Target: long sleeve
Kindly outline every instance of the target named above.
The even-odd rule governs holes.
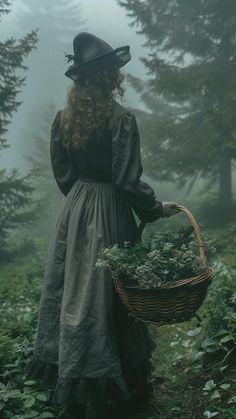
[[[50,150],[51,164],[54,176],[58,186],[64,195],[67,195],[77,177],[75,165],[74,165],[72,160],[66,149],[63,145],[62,139],[61,118],[61,111],[58,111],[52,124],[51,131]]]
[[[140,178],[142,174],[143,170],[140,153],[140,138],[136,120],[134,114],[127,110],[121,117],[117,118],[113,125],[112,134],[112,182],[124,195],[141,221],[148,222],[153,222],[162,216],[162,203],[156,199],[154,191],[151,186],[141,180]]]

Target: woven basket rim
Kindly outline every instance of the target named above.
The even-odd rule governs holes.
[[[210,267],[206,267],[203,272],[199,275],[194,276],[192,277],[174,281],[170,281],[169,285],[167,283],[154,288],[147,288],[134,285],[126,285],[122,279],[118,279],[118,278],[117,274],[113,271],[112,272],[112,276],[117,282],[121,284],[124,289],[141,290],[150,290],[167,289],[171,289],[180,287],[186,285],[191,285],[192,283],[199,282],[203,282],[212,279],[214,275],[214,270]]]

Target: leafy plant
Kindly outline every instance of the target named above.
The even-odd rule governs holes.
[[[159,234],[151,233],[142,242],[138,242],[133,247],[129,242],[125,242],[123,248],[116,244],[102,250],[97,262],[97,266],[102,265],[106,266],[127,282],[138,285],[145,288],[155,288],[165,283],[172,281],[176,281],[196,275],[200,274],[204,270],[198,252],[198,246],[192,232],[192,227],[185,229],[181,229],[173,233],[163,233]]]

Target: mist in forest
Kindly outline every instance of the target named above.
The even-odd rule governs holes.
[[[236,35],[232,20],[234,6],[230,0],[226,9],[222,9],[219,1],[215,6],[211,3],[211,16],[199,5],[192,8],[187,5],[183,6],[180,1],[163,3],[152,0],[134,2],[114,0],[67,0],[16,0],[12,2],[1,0],[1,39],[3,43],[12,38],[19,42],[34,30],[33,38],[21,45],[22,50],[18,50],[20,67],[14,63],[16,76],[23,76],[25,80],[14,93],[18,104],[7,112],[8,117],[3,128],[4,139],[9,147],[2,150],[1,164],[4,169],[9,170],[16,168],[26,177],[33,166],[39,170],[34,179],[35,195],[45,197],[45,192],[51,196],[60,194],[54,181],[50,165],[49,146],[51,125],[57,111],[65,106],[68,91],[73,84],[64,74],[68,66],[64,55],[73,53],[72,41],[75,35],[82,31],[90,32],[107,41],[114,48],[130,44],[132,60],[122,70],[126,76],[124,83],[125,95],[122,104],[135,112],[141,133],[141,149],[144,169],[143,178],[148,180],[157,193],[160,200],[172,200],[198,207],[209,208],[208,219],[213,207],[216,219],[227,219],[229,210],[234,215],[235,185],[235,105],[232,93],[234,88],[234,45],[233,40]],[[14,62],[14,47],[11,58]],[[3,11],[5,5],[9,13]],[[217,205],[219,212],[215,211]]]
[[[53,405],[53,388],[44,389],[36,377],[53,380],[55,366],[59,366],[56,392],[65,401],[71,389],[78,402],[83,401],[86,379],[80,387],[79,376],[88,377],[73,355],[78,352],[77,339],[93,351],[79,354],[86,365],[98,354],[95,337],[112,352],[113,343],[117,342],[116,354],[124,356],[124,372],[132,394],[131,400],[126,400],[123,416],[121,399],[116,403],[117,386],[102,380],[105,393],[112,392],[107,406],[114,417],[136,417],[132,405],[140,418],[203,417],[236,418],[236,315],[236,0],[0,0],[0,311],[1,325],[0,348],[0,416],[5,419],[77,417],[84,414],[75,402],[67,406]],[[74,82],[64,75],[71,63],[66,61],[65,54],[73,54],[73,37],[85,30],[107,41],[114,48],[130,45],[131,59],[121,70],[125,75],[123,106],[132,112],[119,115],[111,128],[119,134],[111,138],[111,176],[113,185],[118,187],[117,195],[101,185],[75,185],[79,169],[74,171],[66,150],[57,139],[62,139],[57,112],[65,107],[68,93]],[[131,204],[137,225],[137,245],[130,247],[126,241],[122,250],[116,246],[106,252],[116,278],[115,287],[130,305],[130,320],[117,312],[111,316],[112,304],[111,283],[94,271],[95,254],[109,238],[132,237],[135,227],[127,201]],[[33,358],[33,381],[27,377],[26,368],[33,353],[38,319],[43,319],[37,357]],[[146,326],[155,342],[150,379],[147,386],[148,359],[145,353]],[[138,312],[137,324],[145,318],[145,329],[140,328],[137,337],[132,325],[136,296]],[[60,360],[73,359],[69,377],[60,372]],[[71,358],[64,350],[65,336],[74,352]],[[122,383],[122,395],[126,386],[116,369],[117,384]],[[177,214],[172,205],[166,201],[174,201],[182,206]],[[128,344],[132,361],[130,365],[124,344]],[[103,148],[96,162],[100,173]],[[141,169],[136,121],[140,133]],[[88,345],[82,334],[82,328],[91,339]],[[132,122],[130,131],[126,131],[126,117]],[[104,354],[110,366],[119,364]],[[121,324],[112,329],[113,316]],[[112,344],[105,333],[112,331]],[[136,376],[141,390],[135,391]],[[89,291],[99,297],[90,300]],[[121,338],[116,340],[114,332],[119,333]],[[172,214],[164,211],[172,206]],[[152,344],[148,339],[148,355]],[[49,339],[45,346],[44,332]],[[46,285],[42,295],[43,277]],[[109,298],[108,311],[104,307]]]
[[[18,166],[23,170],[27,171],[28,165],[22,156],[31,152],[34,147],[33,142],[33,136],[39,134],[43,124],[43,115],[48,112],[49,105],[54,108],[50,117],[65,105],[67,92],[72,83],[64,74],[68,65],[63,53],[73,53],[72,42],[75,35],[82,31],[88,31],[100,37],[111,44],[113,48],[128,44],[131,46],[132,59],[123,72],[128,72],[145,79],[145,70],[139,56],[146,54],[143,47],[144,38],[137,35],[133,29],[129,27],[129,22],[125,12],[114,0],[103,0],[99,2],[95,0],[69,1],[43,0],[15,0],[12,4],[10,13],[1,20],[1,38],[13,37],[18,38],[34,29],[38,29],[38,42],[35,49],[30,53],[24,63],[29,67],[25,74],[26,78],[25,85],[18,97],[23,102],[14,115],[8,133],[8,142],[12,147],[4,152],[6,165],[10,167]],[[138,95],[126,81],[124,84],[126,91],[123,105],[135,108],[146,107],[140,101]]]

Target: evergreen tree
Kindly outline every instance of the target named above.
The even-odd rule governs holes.
[[[0,148],[7,147],[6,140],[4,137],[7,131],[7,127],[13,114],[17,109],[21,102],[17,101],[17,96],[25,82],[25,77],[19,75],[18,70],[26,70],[27,67],[24,64],[24,60],[28,55],[30,51],[34,48],[36,41],[36,31],[31,32],[18,41],[12,38],[0,42],[0,84],[1,88],[0,95]],[[0,19],[3,14],[9,12],[9,7],[10,3],[9,0],[0,0]]]
[[[235,77],[236,69],[236,51],[235,47],[236,31],[236,2],[232,0],[122,0],[118,0],[121,6],[125,7],[132,20],[132,24],[139,27],[138,32],[144,34],[147,39],[146,46],[151,49],[148,57],[142,59],[145,64],[150,76],[149,85],[150,93],[155,96],[159,95],[168,102],[178,105],[172,115],[168,113],[160,119],[154,117],[149,120],[149,127],[152,132],[152,137],[149,142],[151,154],[156,158],[156,175],[159,179],[176,181],[180,185],[193,185],[198,177],[208,181],[208,187],[217,181],[219,204],[227,209],[232,206],[232,168],[236,158],[236,81]]]
[[[41,198],[45,198],[45,196],[49,196],[55,184],[54,180],[52,176],[52,172],[50,158],[50,132],[53,119],[56,113],[55,106],[51,104],[44,107],[42,114],[39,118],[43,120],[42,126],[38,133],[35,133],[34,138],[34,143],[35,149],[30,154],[25,156],[26,160],[30,163],[35,172],[34,177],[34,181],[37,186],[37,192]],[[38,116],[38,110],[37,113]]]
[[[49,97],[49,101],[58,102],[64,100],[64,89],[59,88],[66,80],[64,75],[67,65],[64,53],[72,52],[72,40],[77,33],[83,30],[84,24],[84,20],[82,19],[80,3],[73,0],[63,1],[65,0],[40,0],[22,0],[21,3],[22,10],[18,11],[17,21],[18,27],[25,32],[25,28],[29,29],[32,25],[38,29],[39,33],[38,51],[30,56],[29,64],[31,69],[31,76],[28,81],[24,95],[28,97],[28,103],[30,103],[30,109],[34,106],[41,102],[45,103],[45,97]],[[32,91],[35,93],[33,96]]]
[[[23,115],[17,124],[23,127],[23,157],[35,167],[39,176],[34,176],[34,183],[36,190],[36,196],[41,198],[44,203],[44,221],[41,225],[41,233],[45,230],[54,216],[60,200],[61,195],[56,186],[51,169],[49,150],[50,132],[51,126],[57,110],[62,108],[65,94],[65,85],[68,79],[64,76],[67,65],[63,52],[72,53],[72,41],[75,35],[84,28],[84,22],[81,16],[81,10],[80,3],[73,0],[64,1],[64,0],[22,0],[21,5],[22,10],[19,11],[17,19],[18,27],[23,29],[28,28],[33,24],[39,31],[39,41],[36,53],[30,56],[29,64],[31,69],[31,74],[24,92],[25,103]],[[49,103],[57,103],[58,108],[54,108]]]
[[[39,28],[39,38],[40,42],[46,41],[49,43],[52,41],[59,41],[60,45],[67,44],[71,45],[71,40],[84,24],[86,22],[82,19],[81,12],[81,7],[79,2],[75,2],[72,0],[64,1],[66,0],[41,0],[40,3],[36,0],[22,0],[22,5],[25,6],[24,11],[18,11],[18,22],[21,27],[31,22]]]
[[[142,118],[137,117],[142,141],[142,160],[145,173],[154,179],[164,181],[172,180],[168,173],[168,168],[166,164],[164,166],[163,162],[156,159],[161,153],[160,147],[165,147],[165,142],[161,140],[164,138],[167,127],[169,127],[169,121],[177,116],[180,110],[183,111],[183,107],[179,107],[172,103],[169,103],[162,97],[153,93],[150,89],[149,83],[141,80],[133,76],[129,75],[126,77],[134,89],[139,92],[142,101],[150,111],[143,113]],[[159,172],[159,167],[160,163],[162,168]],[[137,115],[137,110],[134,111]]]
[[[33,31],[17,41],[13,38],[0,42],[0,84],[1,88],[0,97],[0,148],[2,151],[9,146],[6,139],[7,129],[13,114],[17,109],[20,103],[17,98],[18,93],[20,92],[25,82],[25,77],[19,75],[19,70],[24,71],[28,68],[24,64],[24,60],[36,45],[37,39],[37,33]],[[13,169],[8,175],[5,169],[0,170],[0,249],[4,245],[8,232],[19,226],[27,224],[33,219],[34,213],[31,208],[31,203],[33,188],[30,182],[31,172],[26,176],[20,176],[17,169]],[[8,13],[10,4],[9,0],[0,0],[0,18],[4,13]]]
[[[52,122],[56,113],[55,105],[51,104],[44,107],[44,109],[40,118],[43,122],[41,129],[34,136],[34,150],[29,154],[25,155],[26,160],[31,164],[34,174],[32,177],[33,184],[35,188],[35,195],[43,204],[42,212],[43,218],[39,226],[35,226],[34,231],[38,234],[44,234],[48,232],[48,228],[53,222],[61,202],[62,195],[60,190],[59,190],[54,178],[51,165],[50,152],[50,134]],[[39,110],[35,113],[39,116]]]

